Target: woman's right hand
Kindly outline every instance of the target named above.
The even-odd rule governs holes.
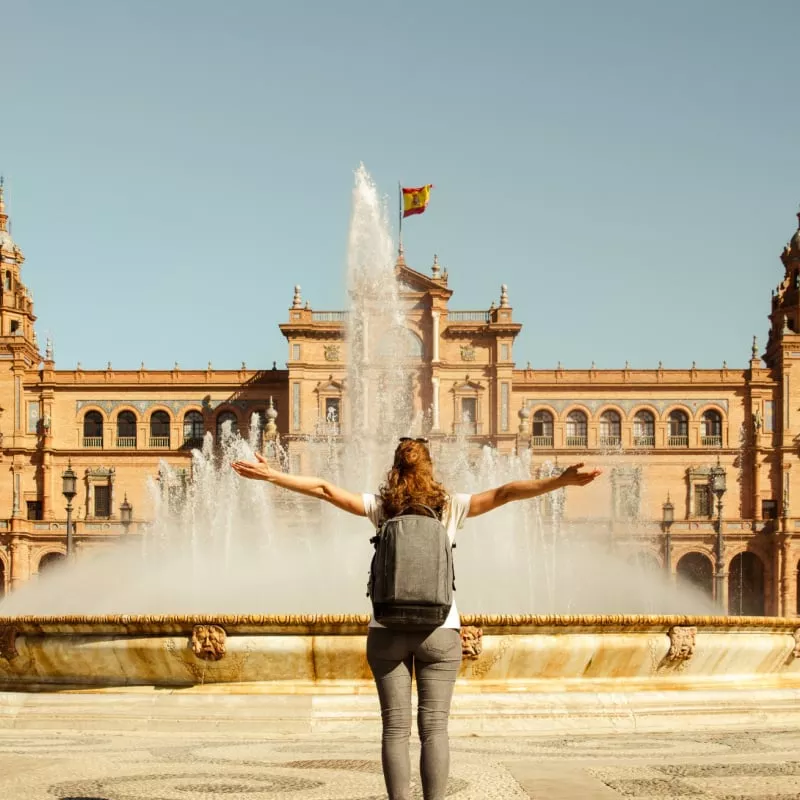
[[[232,467],[237,474],[248,479],[261,480],[269,482],[273,482],[280,471],[274,469],[268,462],[266,458],[259,453],[254,454],[259,463],[240,461],[233,462]]]

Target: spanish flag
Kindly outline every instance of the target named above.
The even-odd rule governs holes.
[[[432,183],[424,186],[416,188],[402,188],[403,204],[403,218],[424,212],[429,202]]]

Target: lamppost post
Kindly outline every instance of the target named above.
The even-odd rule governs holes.
[[[123,502],[120,506],[120,510],[121,522],[126,536],[128,535],[130,526],[132,521],[132,517],[133,507],[128,501],[126,493]]]
[[[672,552],[671,529],[674,519],[674,506],[671,502],[669,492],[668,493],[667,500],[662,506],[662,527],[665,535],[664,540],[664,552],[665,570],[668,577],[671,577],[671,562]]]
[[[73,554],[73,541],[72,514],[72,502],[77,493],[77,476],[71,466],[71,462],[68,462],[68,467],[62,474],[62,493],[67,502],[66,508],[67,518],[67,540],[66,547],[68,560]]]
[[[724,546],[722,524],[722,513],[723,505],[722,498],[726,491],[726,475],[718,457],[716,465],[710,469],[710,486],[712,493],[717,498],[716,541],[715,590],[715,599],[718,606],[725,612],[725,580],[726,576],[724,570]]]

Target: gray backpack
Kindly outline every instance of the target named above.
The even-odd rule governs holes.
[[[452,548],[446,529],[433,510],[426,506],[414,504],[428,513],[422,515],[404,513],[384,521],[371,541],[375,548],[371,566],[367,596],[371,598],[375,620],[387,628],[410,631],[434,630],[445,622],[453,602],[453,592],[455,588]]]

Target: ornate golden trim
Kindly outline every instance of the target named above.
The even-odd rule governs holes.
[[[19,633],[44,633],[59,628],[84,627],[101,630],[105,627],[136,629],[151,627],[169,628],[173,631],[189,633],[195,625],[220,625],[230,633],[237,628],[325,629],[325,633],[336,633],[338,629],[365,629],[370,617],[365,614],[183,615],[77,615],[0,617],[0,627],[14,626]],[[489,629],[540,628],[573,629],[631,629],[668,631],[672,627],[695,627],[702,629],[744,630],[751,629],[793,632],[797,627],[797,618],[765,617],[647,615],[492,615],[466,614],[461,617],[462,626],[483,627],[485,633],[493,633]]]

